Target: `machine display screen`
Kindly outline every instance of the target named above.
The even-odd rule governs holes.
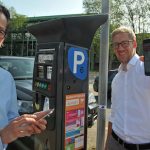
[[[38,63],[47,63],[47,61],[52,61],[54,58],[53,54],[39,54],[38,57]]]

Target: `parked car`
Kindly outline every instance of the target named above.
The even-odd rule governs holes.
[[[32,84],[33,72],[34,62],[34,58],[19,57],[9,56],[0,56],[0,67],[1,67],[5,69],[11,73],[14,78],[16,84],[17,96],[19,112],[20,114],[27,113],[32,113],[33,111],[33,106],[32,99],[33,101],[32,92]]]
[[[108,79],[107,92],[107,99],[110,99],[111,97],[111,84],[113,79],[118,72],[118,69],[113,69],[115,70],[109,70],[108,73]],[[98,77],[97,75],[94,81],[93,88],[95,92],[98,92],[99,79],[99,75]]]
[[[6,56],[0,56],[0,66],[10,72],[14,78],[16,84],[17,96],[19,113],[21,114],[28,113],[33,113],[33,104],[32,85],[33,74],[34,62],[34,58],[24,57]],[[90,127],[93,125],[94,121],[97,117],[97,105],[96,100],[93,94],[89,90],[89,95],[88,114],[88,126]]]

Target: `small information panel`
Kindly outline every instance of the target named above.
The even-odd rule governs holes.
[[[53,59],[53,54],[39,54],[38,57],[38,63],[47,63],[53,61],[54,57]]]
[[[77,94],[74,94],[66,95],[65,106],[65,150],[79,150],[84,149],[84,133],[85,115],[85,93],[81,93]]]

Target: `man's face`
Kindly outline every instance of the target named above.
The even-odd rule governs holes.
[[[112,40],[113,43],[112,44],[114,51],[119,61],[124,64],[127,64],[132,57],[135,53],[136,49],[135,51],[136,47],[136,40],[131,40],[131,37],[130,39],[128,33],[119,33],[115,35]]]
[[[7,27],[7,23],[8,23],[6,18],[4,14],[2,13],[0,13],[0,47],[1,47],[5,38],[6,29]]]

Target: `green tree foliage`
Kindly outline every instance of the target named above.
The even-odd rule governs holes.
[[[10,47],[7,47],[8,50],[7,55],[20,55],[20,51],[23,51],[23,46],[21,50],[19,49],[18,48],[19,45],[25,45],[24,44],[24,42],[26,38],[25,34],[26,32],[27,21],[27,17],[24,15],[18,14],[14,8],[12,7],[10,7],[9,10],[11,17],[11,19],[9,25],[9,29],[7,35],[7,37],[5,43],[9,43],[6,45]],[[18,43],[18,44],[15,43],[19,42]],[[3,48],[6,49],[6,47]]]
[[[83,3],[83,7],[85,10],[85,11],[87,14],[92,13],[100,13],[101,11],[100,7],[101,9],[101,4],[99,0],[84,0]]]
[[[11,15],[11,20],[10,25],[11,31],[14,31],[25,30],[25,28],[27,24],[27,17],[24,15],[17,14],[14,8],[12,6],[9,10]]]
[[[148,19],[150,16],[150,1],[148,0],[125,0],[127,1],[121,0],[117,0],[120,1],[120,7],[122,8],[123,16],[123,20],[121,22],[122,24],[126,24],[132,27],[135,32],[137,33],[141,33],[148,32],[148,29],[147,29],[150,24],[149,19]]]

